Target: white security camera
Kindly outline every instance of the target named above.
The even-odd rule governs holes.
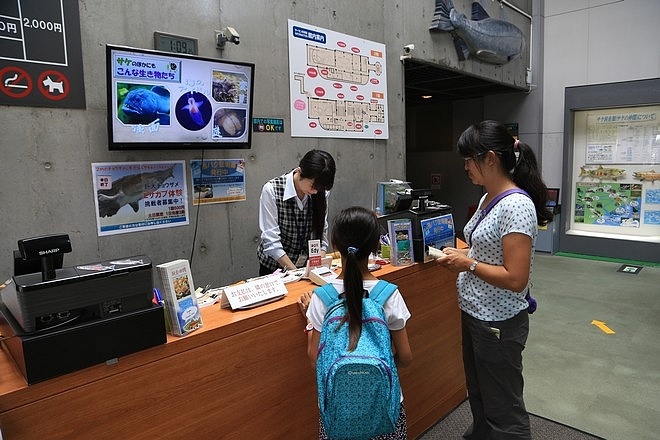
[[[404,62],[404,60],[412,58],[412,53],[415,49],[415,45],[413,44],[408,44],[403,46],[403,53],[400,57],[400,61]]]
[[[232,27],[226,27],[221,30],[216,32],[216,41],[218,49],[223,49],[226,42],[230,42],[237,45],[240,43],[240,36],[238,32]]]

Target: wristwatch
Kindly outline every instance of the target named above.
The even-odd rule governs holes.
[[[313,325],[310,321],[306,326],[304,330],[305,333],[308,333],[314,329]]]
[[[474,260],[469,267],[469,271],[472,272],[474,272],[479,262],[476,260]]]

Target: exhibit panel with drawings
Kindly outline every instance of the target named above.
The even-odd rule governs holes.
[[[645,80],[624,83],[568,88],[566,92],[566,133],[564,157],[564,178],[562,232],[559,250],[605,256],[655,261],[659,258],[660,238],[660,99],[650,92],[634,106],[636,94],[644,95],[643,90],[659,80]],[[612,90],[621,89],[626,93],[612,93],[612,103],[603,103],[605,92],[594,99],[593,91],[604,88]]]

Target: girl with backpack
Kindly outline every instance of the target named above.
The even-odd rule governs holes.
[[[531,440],[530,424],[523,398],[522,354],[528,336],[530,305],[528,298],[535,243],[539,225],[544,225],[554,217],[546,206],[547,189],[541,177],[534,153],[528,145],[513,138],[503,124],[489,120],[467,127],[458,140],[458,152],[465,160],[464,168],[473,184],[484,186],[486,192],[481,199],[477,210],[463,229],[469,249],[445,248],[441,257],[435,260],[440,265],[459,273],[457,281],[458,303],[461,310],[463,359],[470,406],[473,417],[473,424],[462,437],[471,440],[496,439]]]
[[[391,432],[375,436],[362,436],[351,433],[342,435],[337,438],[369,438],[383,440],[407,438],[406,414],[402,403],[403,399],[398,382],[397,368],[409,365],[412,361],[412,354],[405,326],[411,315],[397,286],[378,280],[368,269],[368,256],[377,250],[380,237],[380,229],[375,213],[362,207],[351,207],[341,211],[335,219],[332,227],[331,240],[333,248],[341,254],[342,267],[341,274],[331,281],[332,287],[321,291],[316,289],[314,294],[304,294],[299,300],[301,309],[308,319],[308,345],[307,352],[313,368],[317,369],[317,381],[319,385],[320,422],[319,439],[331,439],[335,426],[325,426],[324,421],[342,426],[329,417],[324,417],[324,402],[334,397],[322,396],[325,388],[321,382],[329,373],[319,370],[324,367],[322,358],[334,342],[339,342],[344,353],[339,357],[350,357],[351,353],[358,352],[371,341],[371,322],[380,321],[385,326],[386,339],[376,339],[381,347],[371,347],[372,351],[380,350],[392,359],[392,366],[397,388],[396,393],[398,413],[394,418]],[[351,399],[359,393],[341,393],[336,399],[348,399],[347,403],[341,402],[351,412],[361,405]],[[383,318],[364,318],[364,310],[375,310]],[[345,340],[339,341],[341,332],[327,328],[334,319],[334,324],[343,329]],[[328,291],[334,293],[334,305],[328,306],[325,301],[331,302],[321,294]],[[385,298],[382,305],[375,305],[378,301],[376,296]],[[379,394],[367,390],[364,394],[371,396]],[[373,293],[374,299],[369,303],[369,293]],[[324,319],[332,313],[336,318]],[[389,290],[382,296],[381,290]],[[352,422],[344,422],[345,427]],[[362,419],[370,419],[368,415]]]

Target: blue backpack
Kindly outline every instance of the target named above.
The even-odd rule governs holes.
[[[345,314],[344,300],[340,298],[335,288],[330,283],[313,290],[328,308],[322,326],[316,368],[320,415],[329,438],[334,440],[349,439],[367,439],[382,434],[394,432],[399,417],[401,392],[398,375],[391,346],[391,338],[382,306],[396,289],[396,285],[380,280],[367,297],[363,299],[362,331],[356,349],[351,352],[347,350],[349,342],[349,323],[341,324]]]

